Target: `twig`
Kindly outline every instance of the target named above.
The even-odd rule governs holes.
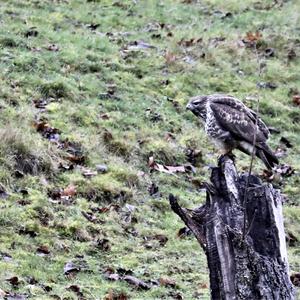
[[[171,194],[169,194],[169,201],[172,209],[182,220],[185,224],[194,234],[206,254],[206,250],[207,244],[206,238],[204,234],[199,227],[195,220],[186,213],[186,209],[182,209],[178,203],[177,199]]]
[[[248,191],[253,165],[254,158],[256,150],[255,147],[257,135],[258,118],[259,110],[259,98],[257,98],[257,103],[255,121],[255,129],[252,147],[251,159],[249,169],[248,175],[244,192],[243,206],[244,210],[244,214],[243,219],[244,217],[243,224],[243,241],[249,232],[249,230],[248,229],[246,234],[246,215],[247,197]],[[255,52],[258,65],[259,76],[260,78],[261,72],[261,67],[257,50],[256,43],[255,44]],[[250,226],[252,225],[255,215],[254,213]]]

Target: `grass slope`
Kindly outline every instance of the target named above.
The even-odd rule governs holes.
[[[255,98],[260,97],[260,114],[268,125],[279,129],[281,133],[272,135],[270,143],[274,149],[279,145],[288,155],[280,160],[299,171],[300,137],[300,108],[293,104],[292,99],[300,82],[298,1],[236,1],[206,0],[202,1],[156,0],[143,1],[25,0],[5,0],[0,2],[0,68],[0,159],[1,163],[0,178],[0,288],[8,293],[25,295],[30,299],[124,299],[125,295],[134,299],[209,299],[208,274],[205,258],[193,237],[178,238],[176,233],[183,225],[170,210],[167,199],[169,192],[179,195],[182,205],[192,208],[202,202],[205,196],[197,183],[207,180],[217,155],[192,114],[184,110],[189,96],[218,92],[231,94],[243,100],[247,105],[255,107]],[[286,230],[300,239],[300,195],[299,172],[292,176],[273,180],[281,188],[289,200],[285,207]],[[168,165],[187,164],[187,153],[199,153],[192,158],[197,167],[196,174],[173,175],[148,171],[148,158],[153,155],[156,161]],[[121,269],[133,272],[134,276],[145,281],[154,280],[166,283],[146,291],[137,289],[123,281],[109,281],[102,275],[105,271]],[[299,271],[300,254],[297,243],[289,249],[290,271]],[[242,42],[247,32],[261,32],[257,51]],[[238,169],[246,171],[249,164],[249,157],[237,153]],[[81,271],[65,275],[64,266],[69,262],[80,265]],[[98,164],[107,166],[107,171],[93,176],[83,176],[90,171],[94,172]],[[295,147],[286,149],[278,142],[284,135]],[[160,190],[153,196],[149,195],[148,189],[153,183]],[[261,174],[264,166],[258,161],[254,172]],[[276,84],[277,88],[264,88],[263,82]],[[176,280],[176,287],[167,286],[168,280]]]

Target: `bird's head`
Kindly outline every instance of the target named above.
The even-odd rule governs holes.
[[[208,99],[208,97],[206,96],[194,96],[196,97],[192,97],[186,107],[186,109],[190,110],[191,111],[197,116],[205,120],[206,118],[206,106]]]

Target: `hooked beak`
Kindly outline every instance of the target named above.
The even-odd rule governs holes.
[[[193,106],[192,103],[189,102],[186,106],[186,109],[189,110],[193,110]]]

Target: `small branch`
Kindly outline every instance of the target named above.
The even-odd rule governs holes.
[[[247,198],[249,183],[252,171],[254,158],[255,154],[255,147],[257,136],[258,117],[259,109],[259,97],[257,100],[256,114],[255,119],[255,129],[252,147],[251,159],[249,169],[246,185],[244,193],[243,205],[244,209],[244,215],[243,234],[243,240],[244,240],[247,234],[246,235],[246,214]],[[247,233],[250,231],[248,229]]]
[[[205,235],[198,223],[190,216],[186,213],[185,209],[184,209],[179,205],[176,197],[172,194],[170,194],[169,197],[169,201],[172,209],[182,220],[185,224],[194,234],[204,251],[206,252],[206,244],[207,244]]]

